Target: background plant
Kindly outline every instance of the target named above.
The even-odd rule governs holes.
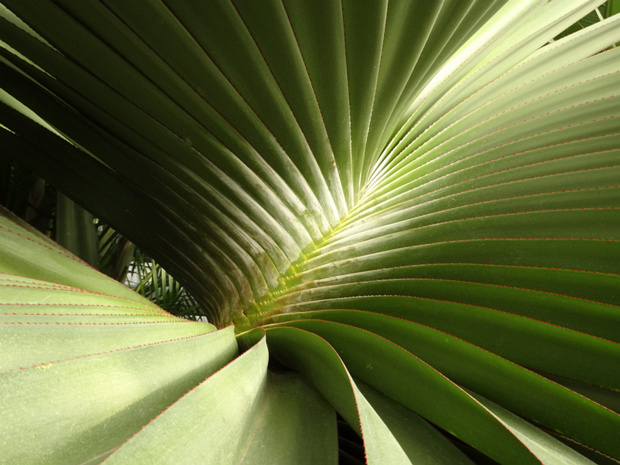
[[[135,245],[112,227],[99,219],[95,218],[31,171],[6,158],[2,166],[0,189],[3,205],[46,236],[50,237],[100,271],[118,281],[127,285],[165,310],[179,316],[186,316],[193,319],[204,317],[202,309],[184,287],[162,268],[159,264],[140,249],[135,250]]]

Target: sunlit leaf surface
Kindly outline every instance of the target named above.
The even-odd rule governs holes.
[[[618,119],[620,71],[620,18],[616,3],[597,0],[428,1],[290,0],[40,1],[0,1],[0,156],[23,163],[144,249],[193,292],[211,322],[193,322],[171,315],[91,268],[7,212],[0,220],[0,393],[0,463],[5,464],[197,464],[474,464],[611,464],[620,462],[620,139]]]

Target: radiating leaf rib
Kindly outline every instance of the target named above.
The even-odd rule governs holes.
[[[421,55],[413,73],[410,77],[402,97],[395,103],[393,113],[390,119],[390,123],[385,126],[393,132],[398,132],[393,128],[401,128],[403,121],[410,116],[407,110],[418,93],[424,89],[426,83],[432,79],[433,75],[469,37],[497,11],[507,2],[501,1],[480,3],[480,2],[450,1],[441,3],[441,9],[434,26],[428,39],[428,43]],[[372,169],[370,181],[383,165],[383,158],[387,153],[382,146],[380,156]]]
[[[583,169],[570,171],[561,165],[580,155],[583,162],[592,151],[613,149],[618,136],[614,116],[566,127],[513,142],[508,149],[502,145],[488,148],[442,167],[432,165],[420,173],[421,180],[403,179],[403,186],[398,188],[393,196],[370,201],[367,206],[368,211],[351,217],[351,221],[364,220],[363,215],[370,216],[374,214],[388,213],[395,208],[403,209],[443,199],[451,206],[457,203],[461,195],[474,197],[477,201],[514,197],[528,193],[543,193],[555,189],[561,192],[579,187],[617,185],[613,181],[614,171],[612,162],[607,171],[584,174]],[[592,146],[585,150],[585,140],[579,137],[582,130],[584,135],[589,132],[592,137]],[[583,166],[593,171],[601,167],[596,159],[590,157],[591,166]],[[561,140],[571,132],[570,139]],[[606,173],[609,179],[604,181]]]
[[[299,248],[291,240],[290,236],[279,223],[289,224],[293,237],[300,237],[299,242],[303,245],[308,243],[307,233],[297,226],[297,222],[287,210],[282,210],[268,201],[266,207],[285,215],[278,220],[271,217],[262,206],[238,185],[234,183],[216,167],[205,160],[203,166],[195,168],[197,172],[203,174],[209,172],[208,176],[212,176],[211,185],[207,184],[197,175],[182,167],[181,172],[188,177],[192,185],[190,191],[185,185],[177,186],[188,194],[179,206],[179,211],[184,217],[185,221],[191,220],[195,223],[209,223],[209,221],[199,217],[194,219],[197,210],[189,208],[188,200],[193,197],[197,205],[205,204],[205,210],[215,210],[215,215],[222,214],[217,210],[222,210],[231,217],[237,220],[240,216],[244,222],[248,222],[247,217],[253,222],[257,223],[269,233],[276,237],[291,257],[296,258],[299,253]],[[217,191],[227,183],[229,184],[224,189],[228,195],[237,198],[239,204],[244,205],[248,208],[240,208],[228,199],[226,194]],[[158,175],[165,178],[169,175],[157,166]],[[143,146],[143,150],[153,153],[153,147]],[[255,225],[249,228],[258,229]],[[222,242],[221,234],[218,240]],[[166,154],[159,154],[165,158]],[[180,147],[181,151],[186,148]]]
[[[479,56],[489,43],[501,36],[513,25],[523,21],[524,16],[542,2],[534,0],[526,2],[507,2],[496,14],[493,19],[480,27],[468,41],[448,60],[410,104],[410,108],[415,111],[412,115],[418,115],[430,107],[440,96],[440,88],[448,88],[461,79]],[[394,142],[398,142],[404,131],[400,130],[396,135],[388,147]],[[410,126],[405,123],[401,128],[406,128]],[[411,118],[411,113],[407,116]]]
[[[364,255],[359,258],[344,254],[333,253],[329,258],[333,258],[333,262],[316,259],[311,270],[329,273],[330,269],[336,268],[339,274],[351,273],[385,268],[427,263],[449,263],[456,256],[465,263],[478,263],[483,262],[495,264],[573,269],[617,274],[619,270],[614,261],[605,257],[605,251],[614,251],[618,241],[603,239],[560,237],[533,237],[527,238],[511,237],[480,237],[476,238],[443,240],[434,241],[429,237],[424,242],[383,250],[371,251],[362,247],[356,249]],[[545,248],[549,250],[550,254],[540,255]],[[502,250],[504,255],[494,255]],[[351,252],[352,246],[346,251]]]
[[[232,274],[239,273],[234,268],[238,266],[228,257],[222,257],[221,253],[221,249],[217,248],[218,247],[214,245],[213,250],[216,255],[220,253],[220,257],[219,259],[221,263],[223,261],[231,264],[231,270]],[[241,278],[237,285],[239,286],[243,286],[244,282],[243,281],[248,278],[240,276],[242,277]],[[55,155],[61,159],[61,157],[65,157],[66,159],[66,154],[62,153],[63,154],[57,154]],[[225,276],[219,276],[219,278],[222,278],[227,279],[227,277]],[[177,225],[174,225],[173,228],[177,229]],[[169,219],[165,219],[164,221],[169,221]],[[125,201],[128,199],[124,199],[121,201]],[[204,254],[202,254],[197,255],[200,256]],[[67,162],[65,159],[65,163]],[[56,175],[52,175],[52,177],[54,176]],[[240,263],[244,263],[243,261]],[[61,174],[62,176],[62,173],[58,173]],[[194,229],[193,226],[192,229]],[[207,278],[210,279],[212,278]],[[247,300],[247,295],[246,298]]]
[[[0,381],[5,397],[3,404],[2,463],[80,463],[101,459],[157,414],[162,409],[236,355],[237,347],[232,328],[217,332],[207,323],[193,323],[170,316],[139,296],[127,293],[127,288],[96,272],[41,236],[34,235],[17,224],[1,218],[6,243],[15,255],[9,260],[0,261],[3,270],[17,267],[26,275],[44,277],[54,281],[48,282],[2,274],[2,335],[0,339],[3,350],[16,343],[22,350],[8,352],[11,356],[3,359]],[[73,284],[86,283],[90,291],[59,284],[63,282]],[[180,361],[179,356],[189,351],[197,355]]]
[[[309,321],[290,322],[302,331],[287,327],[268,329],[268,339],[278,358],[307,377],[348,422],[355,427],[353,405],[343,399],[352,380],[347,383],[348,372],[433,421],[493,457],[508,463],[538,463],[525,448],[501,426],[476,402],[463,391],[429,366],[392,343],[383,339],[366,337],[360,347],[360,330],[353,329],[346,335],[344,329],[336,339],[329,331],[336,326],[338,331],[345,326],[324,324],[319,330],[320,323]],[[389,429],[383,422],[377,423],[376,413],[354,384],[350,385],[354,388],[368,462],[379,459],[374,453],[389,453],[383,450]],[[401,382],[397,385],[389,382],[391,369],[398,369]],[[346,367],[346,375],[339,379],[332,370],[344,363]],[[295,337],[295,345],[289,347],[281,345],[289,337]],[[449,413],[458,405],[459,416],[455,417]],[[493,437],[493,442],[483,441],[480,436]],[[331,362],[335,355],[334,349],[338,350],[338,356]],[[434,402],[428,402],[431,391]],[[318,334],[306,333],[307,329]],[[365,346],[363,353],[358,350]],[[437,402],[439,395],[443,401]],[[371,433],[366,430],[368,425]],[[364,416],[371,413],[371,417]]]
[[[479,395],[470,392],[474,397],[499,418],[501,422],[526,444],[539,459],[543,464],[592,464],[594,463],[565,445],[561,442],[515,415]]]
[[[398,323],[386,316],[367,312],[359,313],[353,310],[337,311],[332,310],[315,312],[311,317],[355,325],[381,335],[413,352],[449,376],[450,372],[441,368],[446,359],[457,360],[470,350],[466,343],[460,354],[454,353],[446,358],[448,347],[446,341],[454,341],[447,335],[453,335],[527,368],[542,372],[559,375],[617,391],[620,384],[617,373],[609,371],[609,367],[618,364],[620,346],[616,343],[534,320],[517,318],[513,315],[495,314],[479,309],[471,309],[466,318],[455,313],[442,312],[442,319],[451,321],[442,324],[439,318],[426,317],[424,309],[417,307],[391,313],[395,316],[423,324],[421,326],[404,322]],[[416,347],[422,347],[424,340],[431,340],[435,335],[437,345],[424,356]],[[275,321],[284,321],[300,318],[300,314],[280,315]],[[390,332],[389,328],[395,328],[400,324],[403,329],[402,335],[397,337],[396,332]],[[431,353],[442,354],[436,359],[431,359]],[[500,324],[489,323],[504,319]],[[424,326],[430,323],[433,329]],[[404,328],[409,328],[408,334]]]
[[[329,0],[309,2],[284,1],[283,4],[290,22],[312,86],[325,130],[329,137],[329,141],[338,170],[348,209],[355,203],[352,175],[354,164],[351,143],[351,127],[347,86],[348,76],[347,72],[344,27],[340,3]]]
[[[126,113],[129,111],[126,109],[123,111]],[[280,211],[276,209],[276,210],[273,211]],[[123,114],[122,112],[121,114]]]
[[[385,282],[389,286],[388,280],[413,279],[411,288],[415,287],[415,279],[450,280],[454,282],[465,282],[464,276],[470,284],[483,283],[504,288],[526,290],[553,295],[557,298],[564,296],[564,302],[571,298],[595,303],[606,304],[613,308],[617,303],[615,291],[620,277],[616,274],[591,272],[567,269],[483,263],[423,263],[409,266],[380,268],[349,274],[345,273],[313,279],[312,273],[298,281],[291,280],[291,290],[297,292],[325,287],[357,283]]]
[[[373,217],[356,221],[348,228],[333,235],[328,243],[321,247],[323,251],[340,248],[348,244],[379,236],[383,234],[405,230],[408,226],[418,224],[433,224],[433,220],[440,222],[442,218],[468,218],[482,214],[504,214],[573,208],[612,208],[617,206],[616,194],[618,187],[613,184],[614,168],[599,174],[608,174],[610,185],[588,186],[559,190],[536,191],[535,187],[543,187],[540,183],[536,183],[536,178],[531,178],[527,184],[521,180],[503,182],[483,188],[465,189],[461,192],[430,199],[416,203],[414,199],[399,205],[400,208],[390,208],[378,213]],[[580,181],[589,183],[585,176],[581,176]],[[576,177],[572,175],[569,179],[574,182]],[[602,175],[599,180],[605,181]],[[516,186],[509,186],[517,182]],[[551,189],[556,186],[547,186]]]
[[[591,1],[577,0],[573,2],[544,2],[530,2],[508,3],[497,15],[497,21],[490,21],[488,27],[483,27],[455,56],[455,67],[445,66],[443,74],[448,75],[447,79],[440,75],[435,77],[438,87],[431,84],[427,89],[425,97],[439,92],[428,112],[429,102],[418,108],[426,110],[421,122],[444,112],[456,103],[476,90],[480,83],[489,82],[518,63],[524,58],[551,39],[564,28],[595,7],[601,0]],[[441,88],[448,90],[441,94]]]
[[[482,100],[474,99],[471,93],[465,93],[459,98],[466,102],[469,101],[469,105],[474,104],[479,105],[479,102],[486,102],[489,98],[489,94],[487,93],[485,98],[485,85],[490,89],[494,89],[494,93],[496,88],[502,83],[506,83],[503,85],[510,85],[510,87],[518,86],[522,84],[523,82],[520,77],[517,77],[519,73],[514,73],[508,72],[497,80],[487,79],[489,80],[483,78],[474,80],[473,82],[477,82],[484,83],[482,87]],[[537,69],[536,67],[532,66],[532,61],[526,62],[526,66],[523,66],[523,64],[519,64],[516,68],[518,72],[520,66],[526,70],[535,70],[532,72],[538,72],[542,74],[543,70],[547,74],[551,68],[555,65],[559,67],[573,60],[577,61],[580,57],[584,57],[585,55],[580,55],[578,51],[575,55],[571,56],[560,65],[551,58],[548,66],[546,60],[533,60],[534,65],[535,64],[544,62],[544,69],[542,66]],[[594,52],[605,48],[605,37],[604,37],[598,41],[596,40],[585,40],[581,37],[582,40],[576,40],[577,46],[581,43],[584,43],[584,49],[589,50],[584,53],[593,53],[588,47],[598,47],[598,50],[595,49]],[[551,56],[558,56],[562,57],[561,52],[566,48],[561,46],[565,43],[561,42],[559,46],[556,46],[556,44],[544,48],[542,52],[539,54],[539,58],[547,58],[548,50],[552,50]],[[405,140],[411,141],[415,135],[420,135],[421,132],[426,129],[429,123],[425,123],[419,122],[420,126],[419,130],[414,127],[414,131],[409,134]],[[449,106],[445,107],[441,107],[444,114],[449,114],[455,111]],[[518,54],[510,53],[512,54],[505,54],[506,56],[510,56],[510,60],[515,60]],[[557,3],[549,8],[565,8],[565,6]],[[457,109],[463,104],[459,104],[459,99],[454,102]],[[514,18],[518,21],[518,16],[511,15],[503,18]],[[613,31],[613,26],[609,25],[605,31]],[[458,54],[459,57],[464,57],[467,55],[462,52]],[[445,119],[445,115],[438,115],[437,118]],[[524,24],[526,24],[529,22],[536,22],[537,20],[533,21],[525,21]],[[481,63],[492,63],[492,60],[486,62],[482,61]],[[520,7],[525,5],[522,1]],[[402,139],[398,144],[403,144]],[[475,42],[475,40],[472,40],[472,46]],[[515,61],[514,64],[518,64],[518,61]],[[446,85],[446,82],[445,82],[440,85]],[[404,127],[409,127],[406,123]],[[487,85],[488,81],[492,84]],[[511,8],[511,6],[507,6],[506,8]],[[587,36],[587,33],[582,35]],[[444,68],[449,70],[449,67]],[[510,66],[506,69],[509,70]],[[376,174],[373,176],[376,178]],[[476,48],[474,47],[472,51]],[[499,95],[499,93],[495,95]]]
[[[604,49],[620,36],[616,26],[618,19],[611,19],[583,32],[580,36],[588,35],[588,40],[579,40],[577,36],[569,41],[561,41],[545,47],[538,53],[465,99],[435,122],[431,130],[427,130],[416,142],[416,147],[428,140],[439,131],[444,132],[453,125],[458,118],[466,119],[471,117],[477,112],[494,113],[489,109],[493,106],[505,112],[512,106],[509,102],[521,103],[535,100],[535,94],[539,99],[543,94],[540,89],[554,90],[561,89],[563,82],[573,86],[580,82],[579,74],[586,76],[591,73],[603,77],[606,71],[596,73],[595,68],[612,64],[613,49],[604,51],[596,55],[591,55]],[[616,68],[612,66],[609,71],[614,72]],[[581,81],[589,79],[585,76]]]
[[[65,307],[65,313],[57,313],[58,308],[41,305],[21,305],[17,307],[0,305],[0,346],[6,353],[0,364],[0,371],[14,370],[100,352],[112,352],[132,347],[201,336],[215,330],[212,326],[205,323],[198,323],[173,317],[158,317],[150,315],[126,313],[125,308],[119,307],[109,314],[100,314],[97,308],[75,306]],[[19,351],[9,350],[17,346],[21,347]],[[93,301],[97,297],[88,296],[88,300]],[[23,311],[20,315],[11,310]]]
[[[430,215],[383,229],[372,230],[366,235],[356,237],[351,241],[347,240],[328,251],[337,256],[346,254],[350,249],[352,244],[356,244],[358,252],[375,253],[379,251],[406,247],[418,243],[429,242],[431,238],[441,237],[448,241],[459,239],[463,240],[489,237],[510,236],[517,238],[539,237],[543,238],[560,237],[571,229],[571,236],[592,239],[607,239],[613,241],[620,237],[613,232],[618,224],[616,205],[602,207],[598,201],[596,206],[573,208],[574,207],[498,213],[476,216],[477,209],[473,209],[474,216],[465,216],[454,211]],[[574,219],[579,216],[586,222],[575,226]],[[609,204],[616,199],[608,199]]]
[[[303,292],[276,301],[269,305],[284,312],[319,310],[333,308],[359,308],[370,309],[379,302],[384,302],[382,313],[390,313],[401,308],[399,315],[412,315],[404,317],[414,319],[417,315],[416,310],[417,306],[449,312],[448,306],[455,312],[466,311],[463,307],[451,307],[451,304],[465,304],[471,308],[482,307],[484,311],[494,309],[546,322],[614,341],[618,341],[618,321],[617,305],[577,298],[563,294],[555,294],[543,291],[459,280],[448,280],[435,278],[425,279],[365,281]],[[615,282],[606,292],[614,292]],[[441,324],[441,315],[433,325]],[[471,318],[467,312],[463,319]]]
[[[333,224],[336,220],[334,205],[317,161],[312,157],[310,149],[271,70],[265,62],[263,55],[240,15],[233,5],[212,3],[197,10],[194,5],[190,9],[183,3],[176,2],[167,5],[197,41],[234,85],[269,128],[287,154],[294,162],[312,188],[319,201],[321,210],[314,210],[314,206],[308,205],[317,220],[324,219]],[[253,80],[251,90],[244,78],[250,71],[257,79]],[[232,37],[222,33],[222,28],[236,32]],[[323,223],[319,225],[324,232],[329,224]]]
[[[255,41],[260,44],[260,51],[274,76],[315,158],[331,194],[333,204],[338,218],[342,217],[347,211],[343,188],[335,159],[305,60],[297,37],[292,27],[287,11],[281,2],[264,2],[260,6],[251,2],[236,2],[235,6]]]
[[[420,212],[421,216],[430,213],[439,213],[461,207],[470,205],[473,211],[484,209],[483,204],[495,201],[519,205],[519,198],[549,194],[554,194],[562,196],[568,192],[576,192],[596,188],[613,187],[615,172],[613,150],[606,150],[618,137],[614,135],[592,139],[592,149],[598,145],[603,149],[601,153],[580,153],[580,141],[562,146],[554,145],[536,152],[523,151],[512,160],[495,159],[492,163],[498,164],[498,171],[489,172],[485,170],[485,162],[468,168],[441,175],[427,184],[419,183],[419,187],[412,186],[412,190],[377,209],[374,218],[362,219],[351,225],[354,232],[358,225],[365,229],[376,219],[377,225],[381,225],[384,217],[394,219],[394,223],[398,222],[397,214],[404,218],[418,216],[410,213]],[[615,205],[613,193],[604,191],[592,193],[591,198],[597,198],[602,205]],[[452,178],[454,183],[452,188],[443,187],[444,182]],[[556,159],[546,159],[555,149],[560,156]],[[572,206],[567,201],[564,206]]]
[[[407,454],[412,463],[416,463],[428,465],[435,464],[465,464],[472,465],[473,463],[448,440],[429,424],[411,411],[360,381],[356,381],[357,386],[373,407],[385,422]]]
[[[531,9],[521,21],[513,21],[515,28],[507,28],[500,34],[500,40],[493,43],[491,47],[483,52],[479,62],[475,65],[459,83],[455,85],[445,94],[441,96],[441,100],[434,106],[434,110],[441,110],[442,105],[449,105],[463,96],[468,95],[479,86],[478,82],[489,82],[545,44],[562,30],[603,2],[599,0],[577,0],[564,2],[540,2],[538,8]]]
[[[586,397],[615,412],[620,414],[620,392],[601,388],[585,383],[543,372],[541,374],[555,382],[564,386]]]
[[[242,259],[239,260],[238,258],[237,262],[241,261],[239,262],[243,263],[245,261]],[[257,289],[256,285],[254,288],[255,289]],[[284,267],[280,267],[281,270]],[[260,292],[257,293],[260,294]],[[273,279],[272,282],[273,284]]]
[[[445,417],[445,410],[453,401],[459,404],[458,410],[463,415],[467,412],[464,399],[457,401],[450,392],[449,385],[442,386],[441,377],[434,380],[433,371],[425,372],[431,367],[453,381],[492,396],[518,413],[570,436],[613,457],[620,457],[620,451],[615,440],[615,432],[620,424],[620,415],[609,411],[578,395],[543,378],[473,346],[437,333],[436,346],[427,352],[422,348],[424,336],[403,330],[409,323],[402,323],[403,331],[399,336],[393,331],[399,324],[394,320],[391,325],[384,316],[354,313],[349,319],[345,313],[341,313],[336,319],[347,322],[340,324],[311,320],[290,321],[285,324],[315,332],[328,340],[334,346],[353,374],[394,399],[419,413],[472,445],[476,444],[477,439],[458,426],[458,420]],[[398,356],[402,347],[430,365],[419,365],[406,363],[404,358]],[[405,384],[398,386],[388,382],[390,370],[397,370]],[[475,363],[466,363],[465,358],[477,351],[480,357]],[[436,411],[428,404],[431,398],[442,406],[442,411]],[[439,347],[447,349],[453,341],[461,347],[445,353]],[[383,322],[372,326],[361,322],[364,318]],[[559,416],[555,408],[546,407],[564,404]],[[351,324],[369,329],[373,333],[366,333]],[[482,361],[495,359],[494,368]],[[467,424],[472,425],[475,417],[474,410]],[[596,429],[602,423],[607,424],[606,428]],[[366,348],[362,351],[354,349],[362,345]],[[505,457],[500,460],[511,460]],[[411,370],[412,375],[406,375]]]
[[[499,461],[518,464],[578,459],[548,436],[585,444],[620,459],[613,435],[618,428],[617,415],[561,386],[569,387],[615,409],[620,378],[608,368],[618,365],[618,182],[617,63],[618,19],[612,17],[559,40],[552,40],[603,0],[379,2],[369,7],[346,1],[244,3],[239,1],[188,2],[58,1],[41,5],[3,0],[57,48],[53,48],[1,18],[0,86],[67,137],[66,141],[0,103],[0,145],[78,198],[157,254],[199,292],[212,322],[221,327],[235,320],[243,342],[260,340],[264,332],[242,333],[253,325],[267,324],[266,337],[276,372],[281,362],[300,371],[364,439],[368,463],[413,463],[426,436],[408,430],[413,417],[384,394],[431,419],[469,456],[484,460],[458,437]],[[109,458],[126,464],[167,460],[192,464],[200,457],[216,463],[277,463],[261,446],[268,443],[284,463],[335,461],[333,414],[297,376],[268,375],[265,339],[175,403]],[[82,266],[67,266],[49,275],[37,268],[37,256],[0,225],[0,242],[11,245],[0,256],[0,272],[21,273],[36,280],[0,274],[2,342],[26,341],[22,355],[12,353],[8,364],[49,373],[94,352],[110,363],[153,348],[191,346],[189,360],[202,349],[196,341],[215,337],[211,325],[184,323],[109,286],[94,273],[74,281]],[[249,393],[231,425],[226,416],[236,400],[231,384]],[[95,464],[133,430],[127,426],[110,444],[85,460]],[[339,460],[359,463],[362,457],[343,442]],[[315,433],[297,449],[298,459],[288,456],[304,427]],[[384,393],[360,389],[352,376],[358,376]],[[37,338],[54,347],[48,354],[37,353]],[[41,267],[65,254],[52,247]],[[300,411],[304,421],[284,423],[291,411]],[[236,452],[216,437],[222,427]],[[66,360],[48,368],[41,356]],[[167,435],[182,424],[189,437]],[[156,284],[175,286],[163,272]],[[89,292],[75,291],[93,279]],[[50,243],[39,236],[37,249]]]
[[[208,277],[207,281],[215,281],[215,286],[211,288],[212,294],[216,295],[221,289],[223,298],[219,303],[226,308],[226,300],[232,300],[232,306],[235,305],[234,297],[238,291],[235,287],[235,283],[231,282],[230,277],[224,274]],[[113,190],[110,192],[104,192],[100,190],[93,190],[91,181],[84,180],[82,192],[90,192],[99,198],[94,199],[104,202],[112,196],[120,195],[116,199],[120,205],[129,199],[123,197],[124,191]],[[143,210],[129,213],[129,221],[135,221],[136,217],[141,220],[139,224],[143,226],[149,225],[155,230],[154,225],[152,225],[153,217]],[[70,162],[80,165],[80,161],[84,161],[84,158],[76,157],[72,159],[68,156],[77,154],[71,151],[71,147],[65,145],[63,150],[52,153],[56,156],[61,156],[65,158],[69,158]],[[175,255],[177,259],[186,256],[185,252],[176,251],[176,246],[164,239],[165,248],[165,252]],[[192,259],[199,261],[203,261],[207,267],[209,262],[213,263],[212,258],[197,250]],[[53,179],[56,175],[65,176],[69,174],[64,171],[50,171],[51,175]],[[40,143],[53,143],[55,140],[45,140]],[[212,321],[219,321],[219,317],[215,317]],[[44,129],[42,135],[47,135]],[[222,260],[220,260],[220,266],[222,266]],[[13,262],[12,266],[17,265]],[[239,282],[243,284],[243,280]],[[145,214],[146,218],[142,215]]]
[[[402,93],[411,75],[417,71],[418,59],[426,47],[433,49],[436,44],[428,42],[428,36],[434,28],[436,19],[442,9],[448,6],[442,2],[402,2],[398,3],[389,3],[386,15],[385,34],[383,41],[379,68],[369,131],[369,136],[366,151],[368,159],[364,167],[363,180],[366,184],[368,174],[385,142],[381,136],[389,123],[389,117],[397,103],[402,97]],[[455,10],[454,15],[459,15]]]
[[[366,155],[366,148],[376,94],[377,82],[381,65],[381,58],[384,41],[388,7],[388,1],[373,2],[366,8],[357,8],[355,2],[344,0],[341,2],[344,28],[347,65],[348,87],[351,121],[351,136],[352,152],[356,158],[353,167],[353,179],[355,192],[360,192],[364,182],[364,175],[371,163],[370,154]]]
[[[180,105],[205,127],[209,127],[212,133],[230,147],[238,148],[239,133],[230,134],[230,123],[219,114],[214,115],[210,100],[204,100],[204,74],[197,83],[195,61],[191,64],[194,70],[185,72],[189,64],[181,62],[181,68],[185,74],[189,73],[193,88],[173,74],[179,70],[172,71],[165,65],[165,71],[173,76],[163,79],[152,67],[160,65],[159,59],[155,57],[144,64],[144,56],[151,56],[151,50],[144,51],[144,46],[130,33],[129,38],[136,42],[135,50],[128,48],[122,37],[110,36],[109,40],[119,44],[117,48],[123,48],[131,61],[141,67],[145,74],[159,76],[161,89],[169,89]],[[291,194],[290,189],[274,176],[274,171],[264,172],[269,167],[257,157],[253,148],[245,146],[240,148],[242,156],[240,160],[231,151],[219,149],[218,156],[212,156],[209,151],[203,150],[201,154],[211,159],[219,168],[233,175],[248,193],[256,193],[259,198],[268,199],[271,194],[261,185],[263,181],[243,163],[249,163],[249,167],[266,176],[270,187],[280,194],[282,200],[292,204],[296,210],[296,217],[303,219],[301,215],[303,208]],[[160,43],[161,31],[151,25],[164,21],[170,33],[178,35],[182,29],[167,9],[162,6],[155,16],[141,17],[138,23],[131,16],[133,6],[116,4],[112,6],[121,14],[121,18],[128,16],[132,26],[144,37],[155,46]],[[78,11],[82,16],[86,15],[93,27],[97,27],[101,15],[82,5]],[[198,133],[190,134],[177,131],[180,136],[190,140],[191,145],[199,147],[201,137],[198,129]],[[194,40],[189,35],[181,38],[180,48],[195,49]],[[278,209],[271,198],[268,208],[277,213]],[[174,63],[180,63],[173,58],[169,52],[163,56]],[[102,35],[109,28],[101,24]],[[217,70],[207,68],[207,72],[218,74]],[[202,50],[194,51],[194,55],[200,56]],[[293,215],[289,215],[289,220],[297,221]],[[281,172],[284,174],[292,170],[288,169]],[[189,130],[185,124],[184,131]]]
[[[293,210],[296,216],[310,228],[303,214],[305,207],[300,198],[306,203],[316,203],[314,196],[294,165],[286,156],[271,134],[264,126],[242,97],[200,47],[188,32],[164,5],[157,5],[146,10],[125,2],[109,2],[112,9],[170,66],[197,94],[184,105],[201,117],[213,132],[219,138],[258,175],[268,182],[281,197]],[[218,112],[209,119],[203,119],[211,112]],[[315,225],[311,231],[315,234],[319,231]],[[166,32],[162,35],[162,26]],[[205,74],[211,77],[205,80]]]
[[[86,307],[90,306],[102,309],[107,308],[112,312],[117,308],[122,308],[137,313],[159,317],[174,317],[149,301],[132,300],[125,297],[77,288],[57,283],[27,278],[2,272],[0,276],[0,284],[3,288],[3,301],[5,305],[30,305],[78,307],[82,306]],[[100,279],[100,284],[106,284],[105,275],[95,276]]]
[[[545,118],[548,114],[567,111],[565,109],[583,105],[586,97],[590,101],[612,97],[617,79],[615,69],[607,59],[614,57],[598,55],[600,59],[585,60],[577,65],[569,67],[557,74],[570,77],[554,76],[555,82],[551,78],[543,79],[538,90],[535,83],[530,86],[526,86],[519,92],[509,93],[499,97],[452,123],[440,119],[436,124],[442,131],[435,135],[432,130],[427,130],[422,137],[418,137],[399,154],[401,168],[397,171],[398,164],[394,164],[392,180],[400,173],[409,173],[407,166],[417,167],[447,153],[444,163],[459,159],[458,155],[462,149],[467,149],[466,143],[459,146],[459,140],[465,141],[469,138],[477,143],[481,149],[485,146],[483,140],[492,135],[496,137],[505,130],[515,131],[517,124],[506,129],[501,126],[507,115],[516,121]],[[538,134],[542,133],[546,126],[541,123]],[[557,126],[563,127],[564,121],[558,121]],[[546,111],[540,118],[537,114]],[[483,133],[490,129],[488,136]]]
[[[555,111],[539,114],[534,113],[521,122],[508,125],[490,132],[478,135],[472,135],[472,139],[464,139],[462,145],[459,141],[441,148],[445,163],[451,164],[453,160],[472,154],[472,149],[475,145],[474,154],[501,146],[516,140],[527,138],[537,137],[551,131],[608,118],[614,118],[615,108],[618,100],[616,96],[611,95],[597,100],[585,102],[572,106],[566,106]],[[413,180],[414,176],[410,169],[395,174],[395,178],[377,191],[377,195],[389,185],[397,193],[401,193],[407,182]],[[422,166],[422,172],[417,172],[418,175],[432,172],[432,166],[423,166],[429,161],[426,154],[416,165]],[[504,147],[502,151],[507,155],[513,154]],[[565,140],[556,140],[556,144]]]
[[[80,168],[85,169],[90,172],[93,168],[94,161],[87,157],[80,156],[79,152],[73,147],[54,137],[46,130],[40,128],[35,133],[39,136],[32,141],[38,145],[32,148],[32,154],[22,144],[22,157],[37,157],[43,153],[47,155],[43,158],[53,167],[53,159],[62,159],[66,166],[67,170],[56,170],[51,167],[48,176],[57,182],[61,182],[65,179],[80,179],[78,194],[84,196],[89,205],[96,208],[112,198],[120,205],[135,197],[136,193],[135,189],[126,189],[126,187],[114,182],[114,188],[105,192],[100,189],[92,189],[93,182],[78,175]],[[137,229],[135,221],[139,218],[139,224],[153,226],[153,218],[152,211],[138,210],[130,212],[122,210],[119,220],[129,227],[129,234],[134,234]],[[178,258],[187,255],[182,252],[169,239],[164,241],[162,248],[165,254],[172,253]],[[12,116],[11,124],[25,123],[23,116],[18,122],[15,118],[17,114],[13,113],[8,116]],[[8,142],[14,142],[4,130],[0,135],[9,137]],[[37,126],[30,122],[29,130],[34,131]],[[206,279],[220,278],[229,279],[225,276],[214,276]],[[178,231],[175,224],[171,232]],[[19,125],[21,131],[27,131]],[[200,253],[193,258],[201,257]],[[104,172],[111,174],[106,168]],[[163,220],[170,225],[168,220]],[[150,236],[157,239],[156,235]],[[160,241],[155,240],[155,245]],[[162,261],[166,261],[165,257]]]
[[[366,460],[370,464],[402,464],[411,463],[397,440],[357,387],[341,360],[330,345],[324,340],[311,333],[285,327],[267,330],[267,336],[270,349],[280,361],[302,373],[328,401],[364,439]],[[289,346],[292,337],[295,341],[294,345]]]

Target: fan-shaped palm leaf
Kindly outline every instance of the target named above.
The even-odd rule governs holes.
[[[4,334],[0,340],[11,355],[2,375],[4,463],[151,463],[360,463],[359,450],[339,419],[360,435],[368,464],[471,463],[490,458],[502,464],[620,462],[620,366],[619,163],[618,107],[620,16],[612,16],[563,37],[563,32],[605,2],[585,0],[443,1],[114,1],[3,2],[0,85],[10,97],[0,107],[0,144],[143,247],[193,291],[214,324],[180,321],[79,265],[58,248],[5,219],[1,225]]]

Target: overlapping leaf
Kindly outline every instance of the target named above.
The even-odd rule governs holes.
[[[232,330],[179,321],[83,271],[44,239],[3,234],[5,271],[25,277],[6,276],[6,342],[25,345],[6,367],[35,367],[6,374],[6,384],[26,380],[9,415],[20,429],[44,406],[25,407],[28,399],[48,400],[53,413],[67,399],[46,385],[60,376],[87,384],[134,360],[179,357],[192,377],[158,389],[154,377],[141,394],[151,406],[150,388],[166,397],[112,438],[103,435],[87,456],[76,458],[74,438],[52,453],[52,438],[35,459],[67,463],[101,459],[165,408],[164,412],[108,458],[111,463],[175,462],[262,463],[360,463],[358,445],[342,436],[336,449],[336,411],[362,439],[367,463],[469,463],[487,456],[502,463],[618,463],[620,334],[620,213],[618,104],[620,16],[611,16],[570,34],[570,27],[605,2],[580,0],[486,2],[480,1],[348,1],[189,2],[58,1],[42,3],[2,0],[28,27],[3,10],[0,84],[7,93],[0,108],[0,144],[131,237],[193,289],[217,327],[235,323],[245,354],[220,359],[216,340],[228,349]],[[15,310],[21,299],[29,306],[42,300],[59,311],[36,315]],[[42,338],[59,354],[43,360],[38,349]],[[102,396],[100,385],[80,392],[84,401]],[[85,425],[98,415],[96,408],[75,423]],[[11,452],[18,458],[28,448],[26,439]],[[73,313],[74,305],[92,305],[96,311]],[[83,376],[62,373],[82,364]],[[41,126],[39,116],[65,138]],[[284,368],[300,372],[302,376],[279,373]],[[138,378],[149,377],[149,361]],[[75,329],[71,343],[59,342]]]

